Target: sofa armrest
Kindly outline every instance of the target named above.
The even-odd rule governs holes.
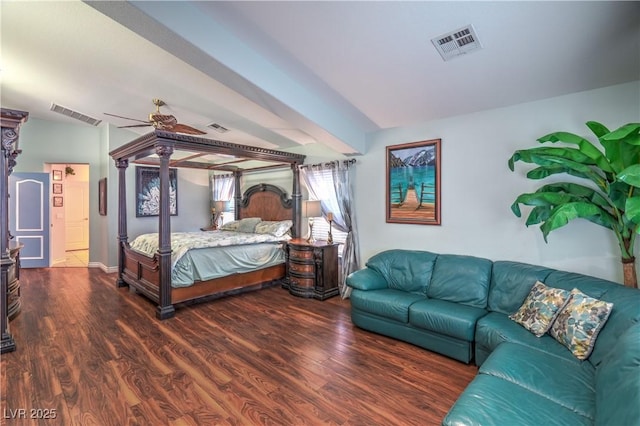
[[[371,269],[365,268],[354,272],[347,276],[346,283],[349,286],[355,289],[367,291],[368,290],[386,289],[388,286],[386,281],[382,275]]]

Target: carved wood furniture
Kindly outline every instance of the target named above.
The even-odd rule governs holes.
[[[287,279],[284,285],[292,295],[323,300],[339,294],[338,281],[338,244],[332,244],[322,241],[309,242],[299,238],[290,240],[287,244],[286,254],[287,258]]]
[[[16,158],[21,152],[18,148],[19,131],[20,127],[28,118],[27,112],[2,108],[0,116],[1,136],[0,178],[2,182],[0,189],[0,268],[1,275],[0,294],[0,354],[16,350],[15,342],[9,330],[9,314],[17,315],[16,304],[19,311],[19,289],[16,289],[15,283],[11,284],[16,273],[15,261],[9,249],[10,235],[9,231],[8,192],[8,179],[16,163]],[[12,312],[9,312],[9,290],[14,291],[11,301]]]
[[[156,130],[110,152],[119,173],[119,209],[118,213],[119,257],[117,286],[129,285],[157,303],[156,317],[161,320],[175,316],[174,304],[207,300],[229,294],[258,288],[285,277],[285,266],[281,265],[232,276],[199,282],[190,287],[176,288],[171,287],[171,225],[169,213],[169,167],[183,167],[233,172],[235,179],[235,204],[236,220],[248,217],[260,217],[264,220],[293,219],[292,236],[300,236],[301,210],[301,198],[298,166],[304,162],[305,156],[281,151],[241,145],[220,141]],[[125,172],[130,160],[137,163],[159,166],[160,184],[159,231],[159,248],[155,257],[151,259],[130,249],[127,232],[126,179]],[[272,185],[265,184],[250,188],[243,197],[241,193],[241,178],[243,174],[288,166],[293,174],[292,199],[288,200],[283,192]],[[227,157],[236,157],[233,161],[215,164],[193,160],[210,154],[223,154]],[[267,166],[248,167],[243,169],[238,166],[242,161],[269,162]],[[170,159],[175,152],[191,154],[176,160]],[[154,153],[160,158],[148,157]]]
[[[21,306],[20,289],[20,283],[19,279],[20,275],[20,262],[19,253],[24,245],[11,240],[9,247],[10,258],[14,261],[13,265],[9,267],[8,271],[7,294],[7,315],[9,320],[15,318],[20,311]]]

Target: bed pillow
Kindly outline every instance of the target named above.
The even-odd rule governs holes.
[[[281,237],[287,234],[293,223],[292,220],[285,220],[281,221],[262,221],[256,225],[254,232],[260,234],[269,234],[273,235],[277,237]]]
[[[613,304],[590,297],[586,295],[575,287],[570,293],[567,303],[559,313],[549,332],[550,335],[570,350],[575,357],[581,360],[587,359],[590,355],[595,345],[598,334],[608,319],[613,307]]]
[[[257,224],[261,222],[261,218],[244,218],[244,219],[233,221],[226,223],[219,227],[219,230],[226,231],[233,231],[238,232],[253,233]]]
[[[566,290],[549,287],[538,280],[533,286],[519,309],[513,314],[508,317],[521,325],[536,336],[541,337],[550,329],[554,320],[568,301],[570,292]]]
[[[218,229],[224,231],[237,231],[239,226],[240,226],[240,221],[232,221],[224,224],[219,227]]]
[[[238,232],[249,233],[254,233],[255,231],[256,226],[260,221],[261,223],[261,218],[244,218],[239,221],[239,225],[236,231]]]

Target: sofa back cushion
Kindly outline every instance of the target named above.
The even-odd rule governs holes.
[[[597,366],[609,353],[615,345],[620,336],[628,330],[633,325],[640,322],[640,289],[626,287],[620,284],[612,283],[605,287],[605,292],[598,299],[613,304],[613,308],[607,322],[598,335],[594,348],[589,360],[592,364]],[[636,351],[640,351],[640,346],[638,346]]]
[[[596,369],[595,381],[596,387],[596,411],[595,425],[625,425],[638,424],[640,416],[640,322],[629,328],[620,336],[610,352]]]
[[[427,294],[429,298],[434,298],[481,308],[486,308],[492,267],[492,262],[487,259],[469,256],[455,255],[439,255],[436,260],[432,277]]]
[[[591,276],[568,272],[554,271],[547,278],[545,282],[549,286],[571,290],[577,288],[586,295],[606,302],[613,303],[613,308],[607,322],[599,333],[594,348],[588,360],[596,367],[614,346],[618,338],[633,324],[640,321],[640,290],[626,287],[621,284]]]
[[[510,315],[517,311],[520,307],[529,293],[534,284],[539,281],[543,283],[552,270],[545,267],[510,261],[496,261],[493,265],[491,281],[488,299],[488,310],[505,314]]]
[[[384,277],[388,284],[389,288],[417,294],[426,295],[431,280],[434,262],[438,255],[427,251],[405,250],[395,249],[397,250],[390,250],[379,253],[370,258],[366,264],[367,267],[374,270]]]

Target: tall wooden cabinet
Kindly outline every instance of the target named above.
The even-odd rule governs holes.
[[[16,350],[15,342],[9,330],[9,317],[15,316],[20,308],[19,269],[19,246],[14,243],[10,245],[8,197],[8,179],[16,163],[16,159],[20,152],[18,145],[20,127],[28,118],[28,112],[2,108],[0,115],[1,137],[0,178],[2,182],[0,189],[0,270],[1,274],[0,289],[0,354]]]

